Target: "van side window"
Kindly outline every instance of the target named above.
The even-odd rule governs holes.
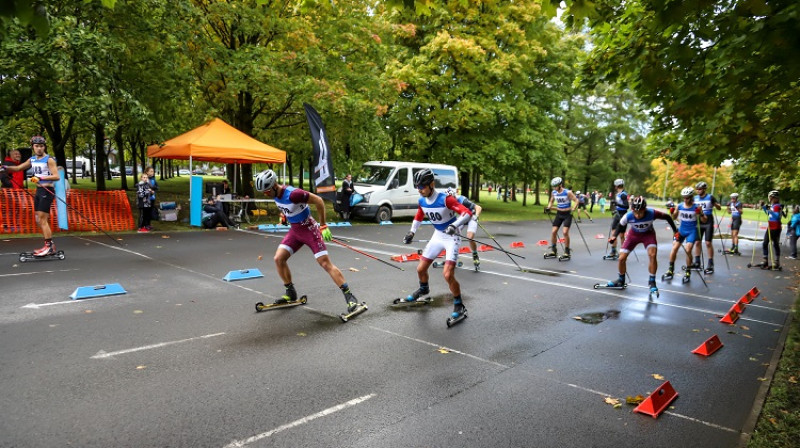
[[[398,187],[405,187],[408,181],[408,168],[404,168],[397,171],[396,179],[398,182]]]
[[[443,169],[438,169],[434,168],[432,170],[435,176],[435,186],[440,189],[452,188],[456,188],[457,185],[456,180],[456,174],[454,171]]]

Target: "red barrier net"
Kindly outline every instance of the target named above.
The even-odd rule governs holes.
[[[68,190],[66,198],[69,231],[98,231],[92,222],[104,231],[121,231],[134,229],[134,219],[128,198],[125,192],[120,190],[102,192],[87,190]],[[33,194],[32,190],[6,189],[0,189],[0,233],[41,233],[35,220]],[[58,216],[56,208],[59,199],[55,199],[51,205],[50,216],[50,226],[54,232],[62,231],[58,226]]]

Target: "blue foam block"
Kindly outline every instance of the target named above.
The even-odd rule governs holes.
[[[88,298],[102,297],[105,296],[126,294],[127,292],[119,283],[115,283],[113,284],[79,287],[70,296],[71,299],[76,300]]]
[[[288,232],[291,226],[287,225],[266,224],[262,224],[258,226],[258,230],[262,231],[271,232]]]
[[[392,221],[382,221],[381,220],[380,225],[393,225]]]
[[[259,278],[264,276],[259,269],[255,268],[251,268],[247,269],[231,271],[222,279],[229,282],[233,281],[254,278]]]

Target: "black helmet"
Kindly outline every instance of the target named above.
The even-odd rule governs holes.
[[[695,187],[697,189],[707,189],[707,183],[703,181],[699,182],[698,182]]]
[[[416,188],[420,188],[428,185],[433,182],[435,178],[433,173],[431,170],[426,168],[416,172],[414,175],[414,184]]]
[[[642,196],[637,196],[632,200],[631,205],[631,209],[635,211],[642,210],[646,208],[647,204],[645,198]]]
[[[44,137],[37,135],[38,136],[33,136],[30,141],[31,145],[37,144],[41,144],[46,145],[46,140]]]

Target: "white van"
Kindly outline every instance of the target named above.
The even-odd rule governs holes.
[[[447,165],[394,161],[369,161],[362,166],[362,173],[354,182],[354,191],[364,198],[351,208],[352,215],[356,217],[374,219],[378,222],[389,221],[394,216],[414,216],[418,208],[419,193],[413,184],[413,177],[416,172],[426,168],[431,169],[435,176],[435,185],[437,189],[444,189],[449,188],[458,189],[458,170],[455,166]]]

